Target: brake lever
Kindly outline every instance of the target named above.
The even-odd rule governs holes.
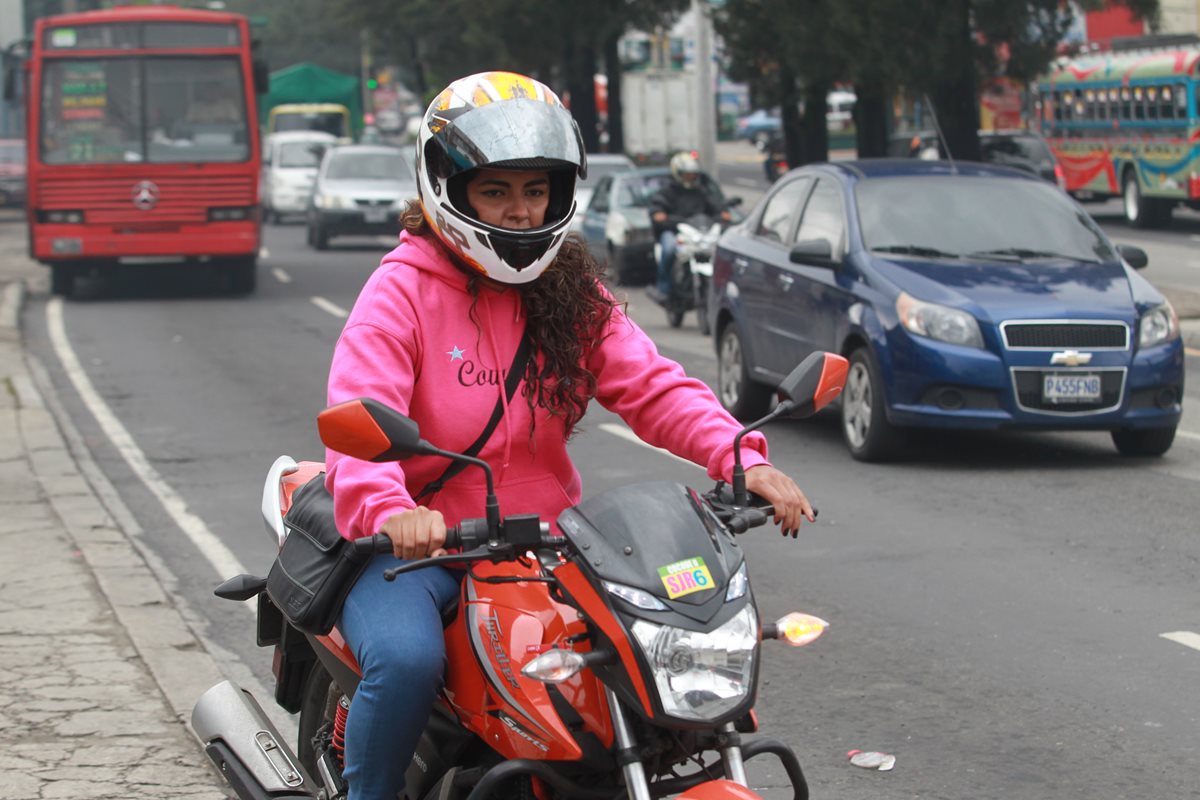
[[[428,558],[413,560],[399,566],[386,569],[383,574],[384,579],[389,582],[394,580],[396,576],[409,572],[434,566],[449,564],[467,564],[483,561],[489,561],[496,563],[512,559],[514,548],[510,545],[504,544],[496,547],[486,545],[464,553],[450,554]]]

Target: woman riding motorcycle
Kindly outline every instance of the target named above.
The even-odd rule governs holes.
[[[550,88],[523,75],[489,71],[454,81],[434,99],[422,120],[416,154],[419,198],[407,207],[400,242],[363,287],[335,349],[327,387],[329,405],[368,396],[417,420],[423,436],[449,450],[467,451],[498,405],[502,419],[476,454],[494,469],[500,503],[551,519],[581,499],[580,477],[565,447],[592,398],[622,417],[642,439],[705,467],[713,479],[731,480],[734,436],[740,429],[703,382],[686,377],[680,365],[664,357],[601,283],[604,270],[590,257],[581,239],[566,235],[575,212],[574,185],[587,172],[581,137],[573,119]],[[385,568],[441,552],[447,526],[478,515],[483,475],[471,469],[421,492],[445,470],[444,459],[417,455],[399,464],[365,462],[328,450],[326,486],[333,492],[338,528],[350,540],[383,531],[393,542],[393,555],[376,557],[349,593],[338,625],[364,673],[350,708],[346,732],[345,773],[352,799],[395,798],[441,683],[445,660],[440,610],[460,591],[458,573],[438,567],[403,574],[390,584],[382,578]],[[812,507],[796,483],[768,463],[765,438],[752,432],[740,441],[748,489],[771,503],[785,535],[814,517]],[[517,394],[509,402],[504,383],[523,335],[530,353]]]

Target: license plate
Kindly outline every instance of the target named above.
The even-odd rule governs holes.
[[[364,220],[368,223],[381,223],[387,221],[389,209],[385,207],[379,208],[369,208],[364,211]]]
[[[1053,403],[1077,403],[1098,401],[1101,397],[1101,376],[1096,374],[1045,374],[1043,378],[1043,401]]]

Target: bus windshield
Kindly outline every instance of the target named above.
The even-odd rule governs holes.
[[[164,57],[142,58],[101,58],[82,60],[46,60],[42,85],[42,123],[40,149],[43,162],[50,164],[76,164],[126,162],[174,163],[183,162],[240,162],[250,158],[250,132],[241,68],[237,57]]]

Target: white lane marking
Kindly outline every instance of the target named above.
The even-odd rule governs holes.
[[[207,527],[203,520],[189,510],[185,501],[157,472],[137,445],[129,432],[99,395],[70,345],[65,329],[61,297],[53,297],[47,306],[48,330],[52,345],[70,381],[107,436],[132,470],[159,501],[167,513],[207,560],[221,579],[248,572],[235,555]],[[257,602],[253,599],[245,602],[248,606]]]
[[[1167,639],[1191,648],[1193,649],[1200,650],[1200,634],[1188,631],[1179,631],[1160,634],[1161,638]]]
[[[736,185],[760,189],[762,189],[761,182],[739,177],[740,178],[733,178],[731,182]]]
[[[272,273],[277,280],[282,283],[289,283],[293,281],[290,275],[282,269],[278,268],[273,268]]]
[[[1177,429],[1176,432],[1176,436],[1178,436],[1194,440],[1200,441],[1200,434],[1194,433],[1189,431],[1185,431]]]
[[[628,428],[622,425],[611,423],[602,423],[599,427],[600,430],[657,452],[661,454],[693,467],[697,467],[697,465],[685,459],[679,457],[664,449],[658,448],[643,441],[639,438]]]
[[[264,245],[260,247],[259,258],[264,260],[269,259],[270,254],[268,248]]]
[[[315,296],[310,299],[313,304],[330,314],[339,318],[347,318],[350,312],[322,297]]]

